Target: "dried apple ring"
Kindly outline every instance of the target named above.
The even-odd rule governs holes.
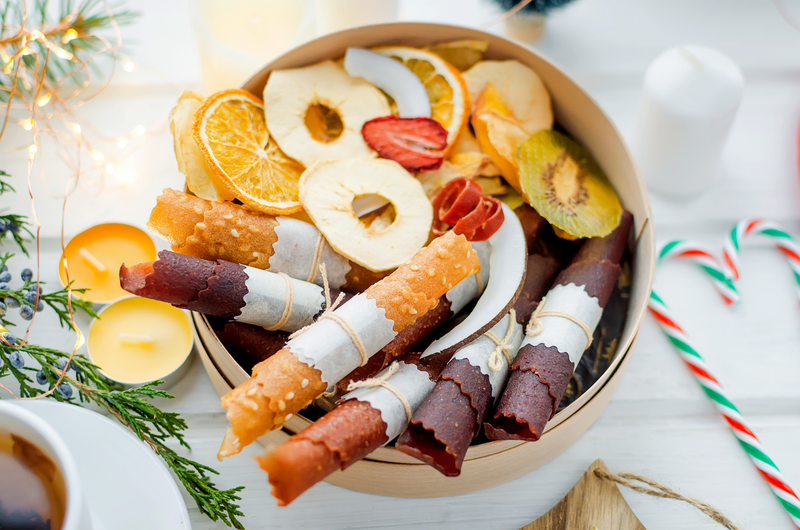
[[[432,206],[425,194],[421,184],[397,162],[382,159],[346,158],[315,163],[304,172],[299,182],[299,195],[301,204],[316,226],[335,250],[352,261],[372,271],[378,272],[395,268],[412,258],[427,242],[433,218]],[[383,197],[393,205],[396,217],[391,224],[375,229],[367,226],[356,217],[352,204],[357,197],[374,194]]]

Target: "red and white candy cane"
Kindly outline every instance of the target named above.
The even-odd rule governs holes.
[[[794,238],[776,223],[756,218],[749,218],[741,221],[732,228],[724,241],[723,254],[723,262],[726,274],[735,281],[740,279],[740,248],[743,241],[747,236],[758,234],[769,237],[786,258],[794,274],[795,289],[800,300],[800,248]]]
[[[730,305],[739,301],[739,294],[734,284],[715,256],[706,248],[698,244],[683,240],[673,240],[661,245],[657,254],[657,263],[661,263],[666,258],[688,258],[704,270],[723,299],[726,304]]]
[[[759,440],[725,392],[718,380],[710,371],[701,355],[691,343],[685,332],[670,312],[663,300],[653,290],[649,300],[649,310],[674,346],[705,392],[726,421],[739,442],[788,514],[796,527],[800,530],[800,500],[784,478],[776,464],[769,456]],[[666,256],[670,256],[669,249],[678,248],[673,255],[677,257],[692,257],[692,245],[684,241],[671,241],[661,248],[668,248],[666,255],[659,254],[659,263]],[[715,271],[720,270],[720,265],[716,258],[701,247],[694,247],[694,254],[703,256],[703,260],[710,260],[716,263],[704,262]],[[709,274],[716,287],[719,283],[716,274]]]

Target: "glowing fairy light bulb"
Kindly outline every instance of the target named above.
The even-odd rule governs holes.
[[[118,148],[124,148],[127,144],[127,140],[123,138],[124,139],[120,139],[117,143]]]
[[[144,126],[140,125],[136,127],[135,126],[134,133],[138,136],[144,135],[146,131]]]
[[[74,133],[79,135],[81,132],[81,128],[79,124],[75,123],[71,127]]]
[[[37,145],[33,144],[29,146],[29,159],[32,160],[35,158],[36,153],[38,149]]]
[[[21,124],[23,128],[27,131],[28,131],[32,130],[33,126],[33,119],[29,118],[29,119],[21,121]]]
[[[105,169],[106,173],[110,175],[111,174],[113,174],[114,170],[114,165],[111,163],[107,163]]]
[[[91,153],[92,158],[97,161],[100,162],[104,160],[104,154],[101,152],[97,150],[92,150]]]
[[[68,43],[79,36],[77,31],[73,28],[69,28],[62,37],[61,41],[64,45]]]
[[[130,61],[126,59],[124,59],[122,64],[123,68],[126,72],[132,72],[135,68],[135,64]]]
[[[66,60],[71,60],[75,57],[72,53],[65,50],[61,48],[56,46],[52,46],[52,48],[55,54],[59,57]]]
[[[44,106],[49,102],[51,98],[51,94],[45,94],[45,95],[39,98],[37,102],[38,107],[42,107]]]

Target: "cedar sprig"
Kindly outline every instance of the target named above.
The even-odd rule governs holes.
[[[20,289],[0,289],[0,302],[8,298],[14,298],[21,305],[28,305],[36,312],[39,300],[54,310],[58,317],[61,327],[65,326],[74,331],[69,306],[70,302],[69,297],[70,290],[66,287],[50,293],[43,292],[44,281],[26,280]],[[74,297],[71,301],[71,307],[81,309],[94,318],[98,316],[93,309],[91,302]],[[27,301],[24,295],[38,288],[40,292],[39,297],[32,302]],[[0,257],[0,270],[14,254],[8,253]],[[5,328],[16,324],[6,319],[4,315],[0,317],[0,321]],[[89,290],[85,288],[72,288],[70,292],[83,294]]]
[[[51,392],[47,397],[77,405],[72,389],[77,389],[79,401],[93,403],[103,408],[134,433],[166,462],[195,501],[200,511],[214,521],[220,520],[230,527],[241,529],[245,528],[237,518],[243,516],[237,501],[242,500],[238,494],[245,488],[239,487],[226,490],[218,490],[209,475],[219,473],[212,468],[182,456],[165,444],[172,438],[184,447],[191,449],[184,436],[188,427],[184,419],[177,413],[163,411],[148,400],[155,398],[174,399],[172,395],[155,387],[163,382],[159,381],[145,384],[137,388],[123,389],[101,373],[100,368],[81,355],[74,355],[70,361],[70,354],[57,350],[26,343],[15,346],[7,344],[0,348],[0,377],[9,373],[19,381],[21,397],[36,397]],[[9,353],[13,349],[26,353],[39,364],[40,369],[25,367],[17,368],[10,362]],[[26,372],[37,372],[37,376],[47,380],[39,387]]]
[[[8,213],[0,214],[0,242],[4,241],[6,237],[10,234],[11,236],[26,256],[30,256],[25,246],[26,239],[24,234],[26,234],[32,239],[34,235],[29,228],[30,224],[27,220],[27,216]],[[0,195],[9,192],[16,192],[15,188],[3,179],[11,176],[6,172],[0,169]]]

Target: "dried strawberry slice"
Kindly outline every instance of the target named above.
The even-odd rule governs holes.
[[[378,152],[381,157],[396,161],[409,171],[416,171],[436,169],[440,167],[444,157],[444,150],[447,145],[447,132],[441,124],[429,118],[401,118],[393,116],[386,116],[373,119],[365,123],[362,128],[362,136],[369,147]]]
[[[469,241],[482,241],[487,239],[499,229],[505,219],[500,201],[494,198],[483,195],[478,184],[462,177],[453,180],[439,190],[433,200],[434,216],[433,231],[435,235],[440,236],[446,232],[449,224],[454,233],[465,236]]]

